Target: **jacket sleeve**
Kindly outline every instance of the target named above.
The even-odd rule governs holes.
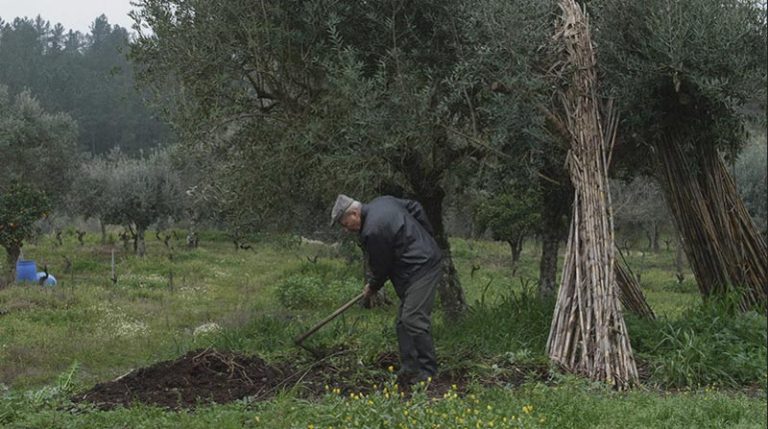
[[[431,236],[434,237],[434,231],[432,226],[428,219],[424,210],[422,206],[419,202],[412,200],[401,200],[404,205],[406,209]]]
[[[375,291],[380,290],[389,277],[394,257],[394,247],[386,238],[379,234],[374,234],[365,238],[364,243],[365,252],[368,258],[368,269],[366,275],[369,286]]]

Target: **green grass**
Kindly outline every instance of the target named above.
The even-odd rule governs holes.
[[[289,392],[269,402],[251,403],[244,401],[223,405],[206,406],[195,411],[167,412],[156,408],[141,406],[107,412],[99,412],[79,407],[76,412],[61,412],[50,404],[62,404],[60,397],[66,389],[52,389],[34,392],[26,397],[24,403],[18,398],[14,408],[8,407],[9,399],[0,404],[0,421],[5,421],[8,428],[210,428],[341,428],[345,427],[398,428],[628,428],[762,428],[765,423],[765,401],[738,394],[708,391],[667,394],[638,390],[627,393],[620,393],[567,377],[555,386],[530,384],[515,390],[500,388],[476,388],[465,394],[449,392],[440,399],[432,400],[418,393],[409,399],[400,398],[390,383],[367,395],[350,394],[345,397],[331,391],[316,401],[297,400]]]
[[[332,394],[307,402],[288,390],[269,402],[204,406],[193,412],[169,412],[145,406],[107,412],[79,408],[72,414],[68,394],[161,360],[172,359],[190,350],[207,347],[255,353],[268,360],[300,362],[309,358],[291,340],[358,292],[363,280],[359,262],[345,263],[345,254],[317,245],[300,245],[290,237],[253,236],[254,251],[236,251],[223,233],[212,231],[201,234],[201,248],[187,251],[179,240],[172,253],[150,235],[146,258],[137,258],[116,245],[117,284],[111,282],[111,246],[99,244],[90,234],[84,247],[66,235],[63,247],[44,237],[25,247],[25,256],[46,264],[61,284],[53,288],[13,285],[0,291],[0,427],[93,427],[345,427],[491,427],[561,427],[765,427],[766,393],[766,315],[736,313],[701,302],[690,271],[681,286],[675,280],[673,252],[646,253],[634,252],[626,256],[659,320],[647,321],[627,317],[630,338],[638,358],[651,369],[651,378],[645,386],[623,394],[569,376],[559,376],[553,386],[528,383],[520,388],[470,386],[470,395],[433,401],[418,395],[409,403],[379,390],[366,399],[352,398]],[[461,321],[448,324],[439,308],[434,317],[435,338],[442,369],[465,368],[478,379],[501,363],[546,363],[545,345],[554,303],[536,298],[539,245],[527,242],[517,269],[511,268],[508,246],[501,243],[458,239],[452,241],[453,253],[470,309]],[[309,340],[315,346],[342,346],[351,352],[337,363],[358,368],[355,378],[364,381],[376,356],[383,352],[395,353],[394,307],[370,309],[353,308]],[[221,331],[195,336],[196,327],[213,321]],[[65,273],[66,259],[72,261],[71,271]],[[397,300],[390,288],[389,298]]]

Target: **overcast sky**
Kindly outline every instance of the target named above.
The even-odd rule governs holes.
[[[89,28],[94,19],[104,13],[111,24],[117,24],[130,30],[132,20],[126,15],[132,8],[129,0],[0,0],[0,18],[6,21],[11,21],[17,17],[28,17],[33,19],[39,14],[46,20],[50,22],[52,26],[60,22],[67,30],[71,29],[86,33],[90,32]]]

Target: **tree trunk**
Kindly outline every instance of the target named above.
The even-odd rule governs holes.
[[[141,227],[137,227],[136,235],[137,251],[137,255],[140,257],[144,257],[146,248],[145,241],[145,228]]]
[[[16,246],[6,247],[6,259],[8,266],[8,270],[5,274],[5,279],[7,284],[14,283],[16,276],[16,264],[21,252],[21,248]]]
[[[138,232],[134,230],[130,224],[127,227],[133,241],[133,252],[134,254],[138,254],[138,240],[139,242]]]
[[[734,182],[714,148],[703,144],[694,144],[695,153],[686,153],[683,149],[685,142],[670,140],[657,145],[660,181],[677,227],[680,232],[684,249],[701,293],[705,299],[713,296],[722,297],[735,291],[740,297],[740,308],[745,311],[752,309],[765,309],[768,302],[768,253],[764,239],[758,232],[737,191]]]
[[[542,247],[539,271],[539,297],[553,297],[558,289],[557,277],[559,244],[567,232],[570,203],[573,199],[573,189],[568,178],[563,175],[561,162],[557,167],[548,162],[543,172],[549,177],[556,177],[562,184],[556,184],[549,181],[542,180],[541,185],[543,192],[542,199],[540,231]]]
[[[539,297],[544,298],[554,296],[558,286],[557,279],[558,253],[560,239],[558,235],[547,231],[542,234],[542,251],[539,270],[540,274],[539,291]]]
[[[511,253],[511,261],[512,273],[513,275],[517,272],[518,265],[522,251],[522,249],[524,242],[524,236],[525,235],[521,234],[516,237],[512,239],[507,241],[510,247]]]
[[[648,240],[648,250],[654,253],[658,253],[660,249],[659,248],[659,235],[660,233],[659,222],[655,221],[651,221],[646,224],[644,229]]]
[[[100,228],[101,232],[101,244],[104,245],[107,243],[106,225],[104,221],[101,219],[99,219]]]
[[[679,234],[677,234],[675,261],[676,276],[678,284],[681,285],[685,279],[684,266],[685,259],[685,255],[683,246],[682,241]]]
[[[435,233],[435,239],[443,254],[443,262],[444,276],[438,288],[441,304],[448,320],[456,320],[466,309],[466,301],[457,271],[453,263],[449,240],[444,228],[442,204],[445,196],[444,190],[438,186],[434,186],[427,192],[418,193],[414,198],[422,204]]]

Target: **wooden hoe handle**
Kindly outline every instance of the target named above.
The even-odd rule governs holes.
[[[365,293],[361,293],[355,297],[351,300],[340,307],[336,310],[330,315],[321,321],[309,330],[295,339],[295,344],[299,345],[310,336],[312,335],[329,322],[334,319],[347,310],[355,304],[365,296]]]

